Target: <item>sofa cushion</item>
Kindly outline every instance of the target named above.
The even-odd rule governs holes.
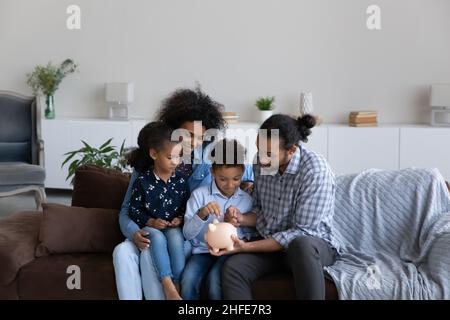
[[[25,185],[44,185],[45,175],[45,169],[40,166],[24,163],[4,162],[0,162],[0,186]]]
[[[36,259],[22,268],[19,274],[19,299],[117,299],[117,293],[111,253],[95,254],[90,254],[72,254],[50,255],[45,257],[41,257]],[[67,270],[69,266],[78,266],[80,273],[80,289],[69,289],[67,283],[69,278],[69,284],[73,284],[75,273],[71,269]]]
[[[258,279],[252,284],[252,292],[254,300],[291,300],[296,299],[295,290],[295,286],[292,274],[288,273],[278,273],[265,276]],[[325,277],[325,300],[338,300],[338,295],[337,290],[333,282]]]
[[[17,300],[19,299],[18,292],[18,282],[16,278],[13,282],[8,285],[0,285],[0,300]]]
[[[295,299],[295,287],[293,279],[292,274],[286,273],[280,273],[276,274],[273,274],[262,277],[253,282],[252,287],[252,294],[254,299],[259,300],[286,300]]]
[[[70,207],[58,204],[43,204],[43,218],[39,235],[39,244],[36,249],[36,257],[44,256],[48,254],[75,253],[88,253],[92,252],[99,253],[103,252],[111,253],[116,245],[124,240],[119,228],[118,219],[118,211],[113,209],[90,208]]]
[[[20,268],[34,259],[35,250],[38,239],[39,231],[42,218],[42,214],[37,211],[24,212],[16,213],[4,218],[0,218],[0,286],[9,286],[14,280]]]
[[[93,165],[86,165],[77,169],[75,174],[73,195],[72,198],[72,206],[91,208],[120,209],[129,183],[130,175],[113,169],[108,169]]]
[[[18,162],[31,163],[31,144],[30,140],[25,142],[0,142],[0,162]]]

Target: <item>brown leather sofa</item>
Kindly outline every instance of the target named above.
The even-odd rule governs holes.
[[[117,299],[114,271],[112,261],[112,251],[115,245],[123,241],[118,225],[118,211],[127,188],[129,176],[112,170],[107,170],[93,166],[86,166],[77,170],[71,208],[60,205],[44,205],[44,212],[35,211],[19,212],[0,220],[0,299]],[[291,274],[274,274],[257,280],[252,287],[255,299],[294,299],[296,294]],[[69,289],[67,284],[72,274],[68,268],[73,265],[79,266],[81,271],[80,288]],[[326,280],[326,299],[337,299],[337,292],[333,282]]]

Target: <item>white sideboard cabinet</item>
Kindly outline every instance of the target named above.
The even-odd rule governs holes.
[[[335,174],[348,174],[360,172],[366,169],[375,168],[390,170],[398,169],[399,165],[399,127],[357,127],[359,128],[344,126],[328,126],[328,159]]]
[[[400,129],[400,168],[416,167],[423,168],[438,168],[444,177],[450,182],[450,128],[445,128],[427,127],[425,130],[423,127],[413,126],[408,127],[404,127]]]
[[[70,181],[66,181],[68,170],[67,165],[61,168],[62,163],[67,156],[63,155],[67,152],[79,149],[83,147],[82,140],[94,147],[98,147],[109,139],[113,138],[112,144],[119,147],[125,139],[125,146],[132,146],[133,134],[130,122],[118,121],[113,121],[98,119],[55,119],[53,120],[42,120],[42,135],[44,142],[45,165],[46,171],[46,180],[45,184],[47,188],[70,189]]]
[[[51,120],[42,119],[42,134],[45,148],[46,188],[65,189],[71,189],[70,181],[66,181],[68,170],[67,164],[61,169],[61,165],[66,157],[64,154],[70,151],[76,150],[83,147],[82,140],[94,147],[98,147],[109,139],[113,138],[112,144],[119,147],[125,139],[125,147],[133,147],[137,146],[137,140],[140,130],[151,120],[141,119],[133,119],[126,121],[114,121],[106,119],[86,119],[58,118]],[[225,135],[229,138],[236,138],[241,144],[247,148],[251,160],[257,152],[256,143],[257,131],[259,127],[259,123],[247,122],[233,124],[229,124]]]
[[[325,157],[336,174],[343,174],[356,173],[366,169],[375,168],[392,170],[409,167],[430,168],[438,168],[446,179],[450,181],[450,128],[437,128],[424,125],[383,125],[371,128],[355,128],[337,124],[327,124],[313,128],[307,143],[302,143],[305,147],[317,152]],[[145,119],[132,119],[128,121],[113,121],[106,119],[61,119],[42,120],[42,133],[45,145],[46,188],[71,189],[70,183],[65,180],[67,173],[67,166],[61,168],[65,153],[82,147],[82,140],[97,148],[108,139],[113,137],[113,144],[119,147],[124,139],[127,147],[136,146],[139,131],[149,121]],[[246,148],[251,160],[257,152],[256,141],[259,124],[255,122],[242,122],[234,124],[229,124],[225,134],[226,138],[236,138]]]

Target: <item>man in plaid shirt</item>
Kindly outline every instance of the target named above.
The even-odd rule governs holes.
[[[223,250],[216,255],[239,253],[229,258],[222,269],[222,279],[223,295],[225,299],[252,300],[251,283],[258,278],[267,274],[290,270],[294,274],[297,299],[325,299],[325,288],[323,267],[333,264],[338,254],[338,246],[333,237],[332,230],[332,221],[335,191],[335,177],[325,159],[321,156],[302,147],[298,142],[306,141],[316,120],[309,114],[296,119],[280,114],[273,116],[264,122],[260,129],[265,129],[265,138],[261,130],[257,140],[258,148],[258,162],[254,167],[253,211],[244,215],[239,212],[229,213],[224,219],[236,226],[255,226],[261,237],[247,243],[234,237],[235,247],[233,251]],[[270,135],[275,128],[277,136]]]

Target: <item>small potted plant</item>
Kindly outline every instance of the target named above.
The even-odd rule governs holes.
[[[260,97],[256,102],[256,106],[260,111],[260,120],[261,124],[263,122],[270,117],[273,113],[275,97],[273,96],[271,97]]]
[[[27,75],[27,83],[32,89],[34,94],[37,95],[41,93],[45,96],[46,105],[45,114],[45,118],[50,119],[55,119],[54,99],[54,95],[62,80],[68,75],[76,71],[79,66],[70,59],[66,59],[59,67],[54,65],[50,62],[45,66],[38,65],[34,68],[33,72]]]
[[[111,145],[112,137],[98,148],[93,147],[84,141],[80,141],[85,145],[80,149],[68,152],[64,154],[67,158],[62,162],[61,168],[68,164],[68,174],[65,180],[71,179],[71,183],[73,186],[73,178],[78,167],[89,164],[96,165],[105,168],[114,169],[123,172],[129,172],[130,168],[128,165],[128,156],[131,149],[124,147],[125,139],[123,142],[119,150],[114,146]]]

